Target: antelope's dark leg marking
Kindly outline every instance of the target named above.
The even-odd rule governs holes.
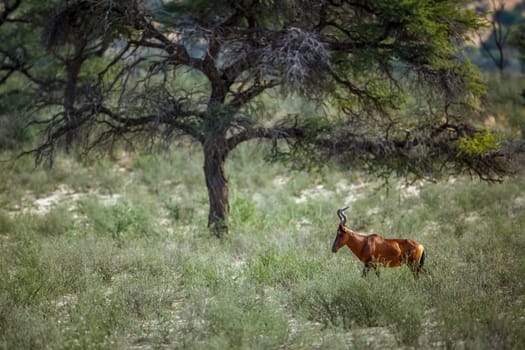
[[[366,263],[365,265],[362,272],[362,277],[366,277],[370,268],[366,266]]]
[[[424,249],[421,257],[421,258],[419,262],[418,269],[418,271],[423,271],[423,267],[425,262],[426,254],[425,250]]]
[[[377,276],[379,277],[380,273],[376,266],[372,263],[372,257],[370,257],[370,258],[366,260],[363,270],[362,275],[362,277],[366,277],[370,269],[374,269]]]

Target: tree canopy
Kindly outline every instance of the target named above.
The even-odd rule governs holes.
[[[206,184],[210,200],[209,225],[218,236],[226,231],[229,211],[228,184],[223,165],[230,152],[243,142],[255,139],[266,139],[273,142],[273,155],[296,160],[325,161],[329,158],[375,171],[429,177],[452,172],[469,172],[485,179],[497,179],[511,171],[506,143],[475,124],[484,87],[478,72],[461,53],[461,45],[481,24],[475,13],[454,0],[329,0],[321,1],[299,0],[221,0],[217,1],[63,0],[55,1],[3,0],[1,7],[0,32],[6,46],[1,51],[1,104],[14,101],[9,111],[1,111],[11,118],[20,118],[41,135],[39,144],[26,152],[35,155],[38,161],[51,159],[57,147],[80,147],[85,150],[112,145],[116,142],[169,141],[184,136],[203,145]],[[299,96],[319,108],[270,117],[264,110],[263,97],[277,98],[291,94]]]

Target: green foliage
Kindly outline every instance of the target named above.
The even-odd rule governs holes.
[[[460,156],[476,158],[481,157],[491,152],[497,151],[500,147],[499,136],[490,132],[486,130],[485,131],[476,133],[472,136],[465,136],[460,138],[457,142],[458,153]]]
[[[19,147],[20,144],[23,144],[31,140],[33,136],[31,130],[23,128],[23,122],[20,120],[12,116],[8,116],[5,114],[9,114],[14,113],[8,110],[0,110],[0,149],[15,150]],[[24,104],[28,104],[28,100],[21,103]],[[14,105],[9,105],[12,107]]]
[[[90,198],[79,202],[79,212],[87,217],[87,224],[96,234],[112,238],[119,242],[123,242],[131,236],[150,237],[156,235],[156,229],[147,213],[142,208],[138,207],[127,201],[118,201],[115,205],[107,206],[101,203],[95,198]]]

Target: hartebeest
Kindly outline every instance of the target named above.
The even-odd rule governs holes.
[[[365,235],[353,231],[346,226],[347,219],[344,212],[348,207],[337,210],[337,214],[340,220],[336,237],[332,247],[332,252],[336,253],[342,246],[347,245],[350,249],[365,265],[363,271],[363,277],[372,268],[379,274],[377,269],[379,266],[392,267],[396,267],[403,264],[407,264],[417,279],[419,272],[422,272],[425,259],[425,253],[423,245],[415,241],[408,239],[387,239],[377,234]]]

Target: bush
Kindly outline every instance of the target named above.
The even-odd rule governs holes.
[[[192,324],[188,326],[187,333],[191,332],[192,342],[185,345],[191,348],[242,349],[264,349],[277,347],[285,341],[289,332],[287,319],[280,305],[272,296],[272,292],[266,292],[248,284],[234,282],[221,284],[220,292],[211,297],[197,293],[190,296],[190,305],[186,311],[192,313],[202,320],[202,324]]]
[[[400,280],[399,275],[385,274],[379,278],[374,277],[362,278],[339,267],[331,271],[326,277],[309,281],[295,290],[296,307],[306,314],[309,320],[321,323],[326,327],[331,326],[340,327],[344,329],[352,329],[366,327],[388,327],[394,330],[402,344],[415,345],[423,331],[424,305],[423,298],[413,289],[418,287],[407,272]]]
[[[156,235],[157,231],[147,212],[142,208],[140,208],[125,200],[119,201],[113,205],[103,205],[95,196],[81,201],[78,204],[80,213],[86,216],[86,225],[90,228],[93,233],[103,236],[109,236],[121,243],[131,237],[151,237]]]

